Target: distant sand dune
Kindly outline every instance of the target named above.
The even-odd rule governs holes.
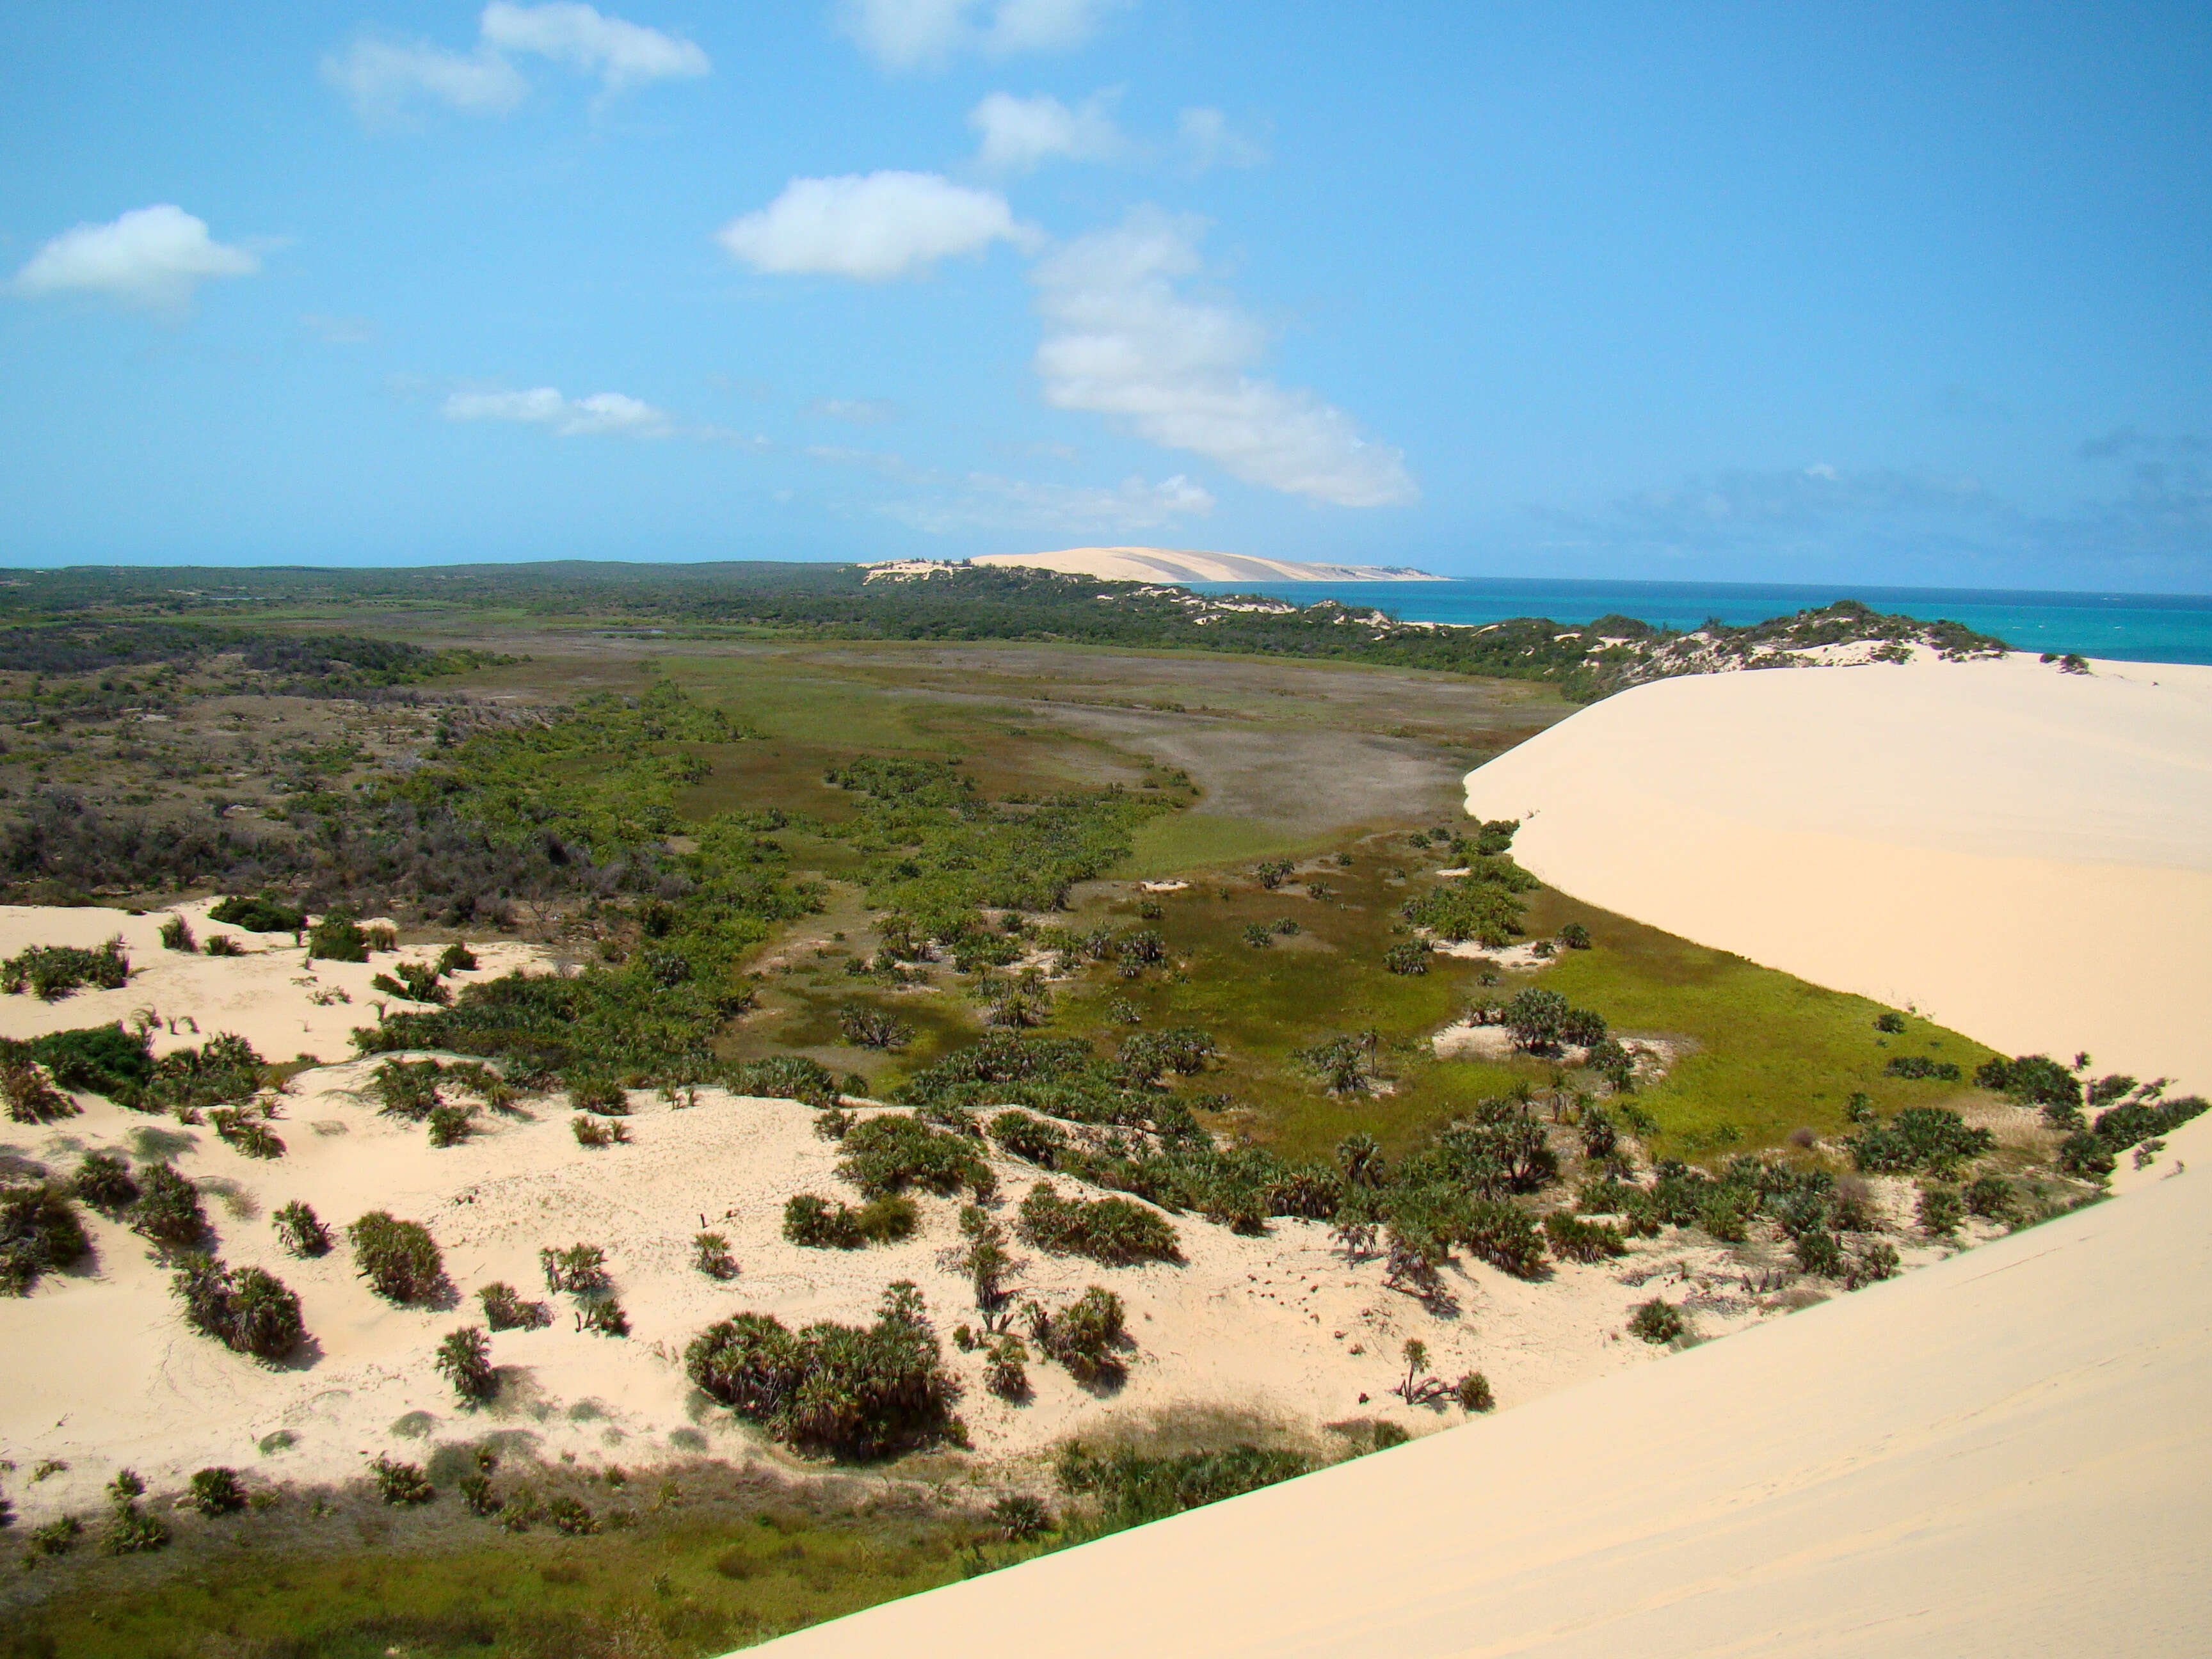
[[[1671,678],[1595,703],[1468,775],[1468,809],[1479,816],[1523,817],[1516,855],[1544,880],[1587,901],[1817,982],[1903,1005],[2008,1052],[2091,1053],[2099,1069],[2172,1076],[2185,1088],[2212,1089],[2212,667],[2099,663],[2094,676],[2067,675],[2021,654],[2002,661],[1818,669]]]
[[[1443,579],[1408,568],[1289,562],[1249,556],[1142,547],[1077,548],[1030,555],[985,555],[969,561],[979,566],[1032,568],[1109,580],[1191,582],[1317,580],[1432,580]]]

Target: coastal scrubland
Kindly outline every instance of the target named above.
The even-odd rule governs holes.
[[[1456,811],[1462,774],[1565,715],[1591,684],[1529,667],[1477,677],[1407,641],[1212,634],[1139,606],[1101,640],[1091,587],[1012,583],[956,637],[939,589],[896,603],[845,576],[727,605],[711,586],[381,575],[249,580],[237,596],[62,578],[0,659],[17,720],[0,762],[0,860],[24,990],[0,999],[8,1046],[10,1243],[27,1317],[81,1305],[185,1350],[171,1397],[251,1395],[265,1425],[340,1374],[361,1403],[240,1442],[240,1506],[202,1514],[183,1464],[151,1493],[100,1498],[114,1470],[46,1469],[38,1424],[7,1424],[11,1543],[27,1552],[0,1622],[20,1651],[453,1652],[705,1653],[1291,1475],[1831,1297],[2097,1196],[2100,1175],[2187,1111],[2142,1081],[1996,1054],[1903,1010],[1817,988],[1545,890],[1513,862],[1514,828]],[[129,912],[121,981],[103,989],[94,959]],[[915,638],[852,637],[901,614]],[[65,1378],[66,1343],[32,1363]]]

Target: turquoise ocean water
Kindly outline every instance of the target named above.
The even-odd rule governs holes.
[[[1711,618],[1739,626],[1844,599],[1856,599],[1881,611],[1956,621],[2027,651],[2067,653],[2122,660],[2212,664],[2212,596],[2198,596],[1902,587],[1482,579],[1430,582],[1316,582],[1189,584],[1199,592],[1267,593],[1306,605],[1325,599],[1382,608],[1407,620],[1479,624],[1533,615],[1577,625],[1611,613],[1632,617],[1657,626],[1690,629]]]

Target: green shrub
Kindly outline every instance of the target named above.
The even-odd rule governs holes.
[[[906,1023],[864,1006],[855,1004],[842,1010],[840,1016],[841,1034],[846,1042],[878,1050],[894,1051],[905,1048],[912,1040],[913,1030]]]
[[[1494,1394],[1484,1373],[1470,1372],[1462,1376],[1451,1389],[1452,1397],[1463,1411],[1472,1413],[1487,1413],[1495,1408]]]
[[[51,1184],[0,1188],[0,1296],[25,1296],[44,1273],[68,1267],[85,1255],[90,1245],[75,1209],[63,1190]]]
[[[2189,1096],[2155,1104],[2147,1100],[2128,1102],[2098,1114],[2093,1132],[2107,1149],[2116,1153],[2148,1140],[2161,1137],[2206,1112],[2209,1103],[2201,1097]]]
[[[171,915],[161,925],[159,937],[165,949],[190,955],[197,952],[198,944],[187,919],[181,915]]]
[[[1656,1297],[1638,1305],[1627,1326],[1632,1334],[1655,1346],[1673,1342],[1685,1333],[1686,1326],[1679,1310],[1661,1298]]]
[[[246,1156],[259,1159],[272,1159],[285,1155],[285,1144],[258,1114],[239,1109],[215,1108],[208,1115],[218,1137]]]
[[[604,1296],[586,1302],[577,1313],[577,1329],[619,1338],[629,1335],[630,1327],[624,1311],[617,1299],[611,1296]]]
[[[53,1557],[65,1554],[73,1550],[83,1530],[82,1522],[74,1516],[64,1516],[33,1531],[25,1559],[27,1569],[36,1556]]]
[[[464,1475],[458,1484],[466,1508],[474,1516],[488,1517],[499,1514],[504,1506],[503,1501],[494,1492],[489,1474],[480,1470]]]
[[[138,1200],[140,1188],[122,1156],[95,1150],[85,1154],[70,1183],[73,1195],[110,1218],[116,1218]]]
[[[171,1540],[171,1532],[167,1521],[140,1510],[133,1497],[118,1497],[100,1539],[101,1552],[112,1556],[146,1553],[166,1547]],[[126,1470],[110,1490],[112,1494],[120,1492],[125,1480],[142,1492],[143,1485]]]
[[[223,1032],[197,1048],[179,1048],[153,1061],[148,1083],[137,1103],[145,1109],[185,1113],[248,1100],[264,1086],[265,1063],[246,1038]]]
[[[738,1265],[730,1249],[727,1237],[723,1234],[703,1231],[695,1237],[693,1266],[696,1270],[716,1280],[727,1280],[738,1276]]]
[[[1592,949],[1592,939],[1586,927],[1579,922],[1569,922],[1561,927],[1557,937],[1559,943],[1571,950],[1585,951]]]
[[[1904,1055],[1890,1058],[1885,1067],[1885,1075],[1907,1079],[1949,1081],[1960,1081],[1962,1077],[1961,1068],[1954,1062],[1936,1060],[1926,1056]]]
[[[66,1095],[58,1091],[43,1068],[20,1054],[0,1062],[0,1097],[4,1097],[9,1119],[22,1124],[43,1124],[80,1115],[82,1109]]]
[[[600,1522],[589,1508],[570,1494],[557,1493],[546,1499],[544,1516],[559,1532],[570,1536],[586,1536],[596,1534],[601,1528]]]
[[[410,1062],[392,1059],[380,1062],[371,1074],[367,1091],[380,1102],[379,1113],[413,1121],[423,1121],[441,1102],[438,1085],[443,1068],[435,1059]]]
[[[480,966],[476,954],[464,943],[459,941],[447,945],[436,960],[435,969],[441,975],[474,970]]]
[[[1545,1243],[1535,1222],[1520,1207],[1502,1200],[1471,1199],[1458,1205],[1448,1221],[1451,1239],[1474,1257],[1510,1275],[1526,1279],[1536,1277],[1545,1268]]]
[[[270,894],[258,896],[228,896],[208,911],[209,920],[253,932],[267,933],[297,933],[306,927],[307,919],[305,912]]]
[[[902,1281],[890,1287],[875,1324],[863,1328],[821,1321],[794,1334],[771,1316],[749,1312],[708,1328],[686,1347],[685,1371],[696,1385],[788,1445],[848,1457],[874,1457],[939,1440],[964,1441],[964,1431],[951,1413],[959,1384],[943,1367],[941,1351],[914,1285]]]
[[[338,962],[365,963],[369,959],[369,938],[351,915],[339,911],[325,915],[308,933],[306,953],[307,960],[322,959]]]
[[[1097,1510],[1080,1531],[1094,1536],[1146,1523],[1237,1496],[1310,1472],[1314,1463],[1303,1453],[1247,1445],[1152,1458],[1124,1447],[1103,1458],[1094,1457],[1079,1443],[1072,1443],[1062,1450],[1055,1472],[1062,1491],[1093,1499]]]
[[[447,1148],[459,1144],[468,1137],[473,1130],[473,1113],[468,1106],[447,1103],[434,1108],[429,1115],[428,1128],[428,1143],[434,1148]]]
[[[1180,1262],[1179,1237],[1172,1224],[1149,1209],[1124,1199],[1062,1199],[1048,1182],[1034,1184],[1018,1208],[1017,1227],[1021,1237],[1034,1246],[1056,1255],[1081,1255],[1110,1266],[1123,1266],[1147,1261]]]
[[[2077,1119],[2083,1098],[2081,1083],[2064,1066],[2047,1055],[2033,1054],[2008,1060],[1995,1057],[1978,1068],[1973,1079],[1978,1086],[2006,1094],[2020,1103],[2044,1108],[2047,1115],[2057,1111],[2060,1120]]]
[[[1800,1271],[1812,1277],[1838,1278],[1844,1274],[1846,1261],[1840,1238],[1833,1232],[1818,1225],[1792,1236],[1793,1252]]]
[[[989,1513],[1002,1541],[1012,1545],[1030,1542],[1051,1530],[1054,1521],[1049,1510],[1037,1498],[1027,1494],[1012,1494],[998,1499]]]
[[[435,1489],[420,1465],[395,1461],[380,1453],[369,1466],[380,1497],[386,1504],[412,1506],[428,1503],[435,1498]]]
[[[213,935],[206,940],[203,948],[204,956],[214,957],[239,957],[246,953],[234,939],[226,935]]]
[[[611,1284],[604,1248],[580,1242],[563,1250],[547,1246],[539,1251],[540,1267],[550,1291],[589,1296],[606,1291]]]
[[[1009,1109],[995,1115],[990,1124],[990,1135],[1007,1153],[1051,1169],[1068,1141],[1066,1133],[1059,1126],[1018,1109]]]
[[[492,1331],[541,1328],[551,1324],[551,1313],[544,1303],[525,1300],[513,1286],[501,1280],[482,1286],[477,1293],[484,1311],[487,1324]]]
[[[575,1110],[613,1116],[629,1115],[631,1109],[627,1090],[618,1080],[602,1076],[583,1075],[570,1078],[567,1089],[569,1103]]]
[[[965,1187],[980,1198],[988,1195],[995,1185],[988,1166],[976,1153],[974,1143],[963,1135],[935,1130],[912,1115],[888,1113],[856,1124],[844,1134],[838,1173],[872,1199],[898,1193],[913,1185],[945,1195]]]
[[[1018,1336],[1009,1333],[994,1340],[986,1349],[984,1376],[986,1389],[998,1397],[1017,1403],[1027,1398],[1031,1391],[1025,1368],[1029,1352]]]
[[[47,1002],[63,999],[88,983],[103,990],[119,988],[127,983],[131,969],[122,939],[117,935],[95,951],[66,946],[31,946],[0,964],[0,990],[18,994],[29,991]]]
[[[811,1194],[797,1194],[787,1200],[783,1233],[792,1243],[811,1248],[859,1249],[871,1243],[892,1243],[911,1236],[919,1215],[912,1200],[898,1194],[869,1200],[857,1209]]]
[[[629,1139],[626,1127],[618,1121],[605,1122],[583,1113],[571,1118],[570,1126],[574,1138],[580,1146],[593,1149],[629,1143]]]
[[[100,1093],[128,1106],[155,1075],[148,1036],[112,1024],[58,1032],[29,1040],[21,1046],[34,1059],[46,1066],[55,1083],[62,1088]]]
[[[1984,1218],[2001,1220],[2009,1218],[2014,1210],[2015,1200],[2012,1185],[2002,1177],[1991,1172],[1977,1176],[1963,1191],[1962,1200],[1967,1212]]]
[[[1843,1275],[1847,1291],[1855,1291],[1865,1284],[1896,1277],[1902,1267],[1897,1250],[1886,1241],[1877,1239],[1865,1242],[1853,1254]]]
[[[415,1221],[397,1219],[385,1211],[366,1213],[345,1230],[362,1275],[369,1279],[375,1291],[388,1299],[400,1304],[428,1297],[444,1281],[442,1255],[428,1230]]]
[[[207,1224],[198,1188],[168,1165],[157,1164],[144,1166],[140,1176],[141,1195],[131,1217],[131,1228],[159,1247],[186,1250],[197,1247],[206,1234]]]
[[[415,1002],[439,1006],[448,1006],[452,1000],[452,991],[439,982],[440,970],[433,964],[403,963],[394,964],[392,971],[374,975],[371,988],[389,996]]]
[[[2066,1136],[2056,1151],[2056,1162],[2061,1171],[2085,1179],[2100,1179],[2112,1173],[2117,1167],[2117,1157],[2106,1143],[2092,1132],[2081,1129]]]
[[[1120,1297],[1102,1286],[1091,1285],[1074,1302],[1056,1312],[1048,1312],[1041,1304],[1030,1302],[1026,1310],[1032,1335],[1042,1351],[1081,1382],[1119,1382],[1126,1370],[1115,1352],[1126,1343],[1125,1310]]]
[[[1329,1094],[1341,1095],[1363,1094],[1375,1087],[1378,1080],[1376,1065],[1378,1036],[1370,1030],[1357,1033],[1340,1034],[1297,1052],[1295,1058],[1316,1074]]]
[[[1426,944],[1418,940],[1407,940],[1389,946],[1384,953],[1383,961],[1386,970],[1395,975],[1425,975],[1428,970],[1430,951]]]
[[[247,1499],[234,1469],[212,1466],[196,1472],[190,1480],[188,1498],[192,1507],[204,1516],[214,1516],[237,1512],[246,1507]]]
[[[1628,1245],[1620,1231],[1603,1224],[1583,1220],[1566,1212],[1555,1211],[1544,1217],[1543,1227],[1553,1254],[1564,1261],[1584,1264],[1591,1264],[1625,1255]]]
[[[1908,1107],[1887,1124],[1873,1124],[1846,1141],[1861,1171],[1895,1173],[1926,1172],[1944,1178],[1968,1160],[1986,1154],[1994,1148],[1994,1137],[1988,1130],[1969,1127],[1957,1112],[1938,1108]]]
[[[1932,1238],[1948,1238],[1955,1236],[1963,1221],[1964,1207],[1959,1193],[1951,1188],[1930,1187],[1922,1189],[1916,1206],[1917,1221],[1922,1231]]]
[[[469,1325],[451,1332],[441,1341],[434,1361],[437,1370],[445,1376],[463,1403],[474,1404],[489,1400],[497,1391],[497,1378],[489,1358],[489,1343],[483,1328]]]
[[[251,1267],[234,1271],[212,1256],[193,1252],[182,1255],[172,1281],[172,1292],[184,1304],[187,1322],[234,1351],[273,1361],[289,1355],[307,1336],[298,1296],[265,1270]]]
[[[1885,1011],[1876,1016],[1873,1023],[1875,1030],[1887,1034],[1902,1034],[1906,1029],[1905,1019],[1902,1015],[1893,1011]]]
[[[319,1256],[327,1253],[332,1244],[329,1230],[319,1218],[311,1206],[302,1200],[293,1200],[278,1208],[272,1216],[272,1223],[285,1249],[294,1255],[305,1258]]]
[[[767,1098],[794,1100],[823,1110],[837,1107],[842,1095],[834,1075],[818,1062],[805,1056],[779,1055],[741,1064],[730,1071],[726,1085],[733,1093]]]

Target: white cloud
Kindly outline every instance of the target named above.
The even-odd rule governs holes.
[[[617,434],[643,437],[667,436],[673,429],[667,413],[624,393],[602,392],[569,400],[552,386],[518,392],[451,393],[443,403],[441,413],[450,421],[491,420],[550,425],[559,436]]]
[[[479,26],[484,46],[509,52],[535,53],[599,76],[606,92],[618,92],[659,79],[707,76],[712,65],[705,52],[692,42],[617,18],[604,16],[593,6],[565,0],[532,6],[494,0],[483,12]]]
[[[130,307],[175,310],[188,303],[198,283],[206,278],[252,275],[261,268],[259,259],[248,250],[213,241],[204,222],[170,204],[126,211],[110,222],[79,224],[41,246],[12,280],[14,291],[27,297],[74,293],[96,294]]]
[[[1109,13],[1121,9],[1127,0],[842,0],[837,10],[840,27],[884,68],[899,70],[934,69],[963,52],[1000,58],[1026,52],[1066,52],[1087,43]]]
[[[807,414],[862,425],[880,423],[898,419],[902,412],[896,404],[883,399],[844,399],[826,398],[812,399],[805,408]]]
[[[1054,158],[1090,162],[1112,161],[1126,154],[1130,147],[1108,111],[1113,94],[1099,93],[1073,110],[1056,98],[1042,94],[1025,99],[1000,91],[988,95],[969,113],[969,125],[981,135],[976,163],[988,171],[1007,173],[1027,172]]]
[[[345,94],[364,119],[392,119],[419,99],[470,114],[505,114],[518,106],[528,94],[529,82],[507,55],[531,53],[598,76],[604,94],[612,95],[658,79],[704,76],[712,68],[706,52],[689,40],[599,13],[593,6],[567,0],[532,6],[492,0],[479,18],[479,40],[473,52],[462,53],[424,42],[396,42],[366,37],[322,59],[323,77]]]
[[[486,47],[467,55],[425,44],[362,39],[352,43],[343,52],[326,55],[320,64],[324,78],[345,94],[364,120],[392,119],[418,98],[468,114],[503,114],[519,106],[528,92],[528,82],[506,58]]]
[[[878,510],[909,526],[931,533],[945,533],[979,527],[1035,529],[1071,533],[1128,532],[1158,529],[1182,518],[1209,514],[1216,503],[1211,493],[1180,474],[1152,484],[1133,474],[1115,488],[1034,483],[978,472],[969,475],[963,489],[953,498],[887,503]]]
[[[1000,240],[1030,245],[1035,234],[1016,224],[1006,200],[1000,193],[954,184],[939,174],[879,171],[872,174],[793,179],[769,206],[730,222],[718,235],[730,253],[763,272],[779,274],[834,274],[873,282],[922,272],[941,258],[978,251]]]
[[[1203,172],[1216,167],[1246,167],[1260,165],[1268,160],[1265,145],[1233,130],[1221,110],[1209,107],[1190,107],[1180,112],[1177,139],[1185,161],[1194,171]]]
[[[1056,407],[1104,414],[1151,443],[1203,455],[1244,482],[1343,506],[1375,506],[1412,501],[1419,493],[1398,451],[1365,440],[1346,414],[1304,389],[1284,387],[1245,372],[1263,356],[1268,339],[1261,326],[1230,306],[1193,301],[1176,291],[1176,279],[1198,272],[1199,222],[1146,208],[1133,212],[1121,227],[1078,239],[1040,262],[1032,275],[1047,331],[1035,359],[1047,401]]]

